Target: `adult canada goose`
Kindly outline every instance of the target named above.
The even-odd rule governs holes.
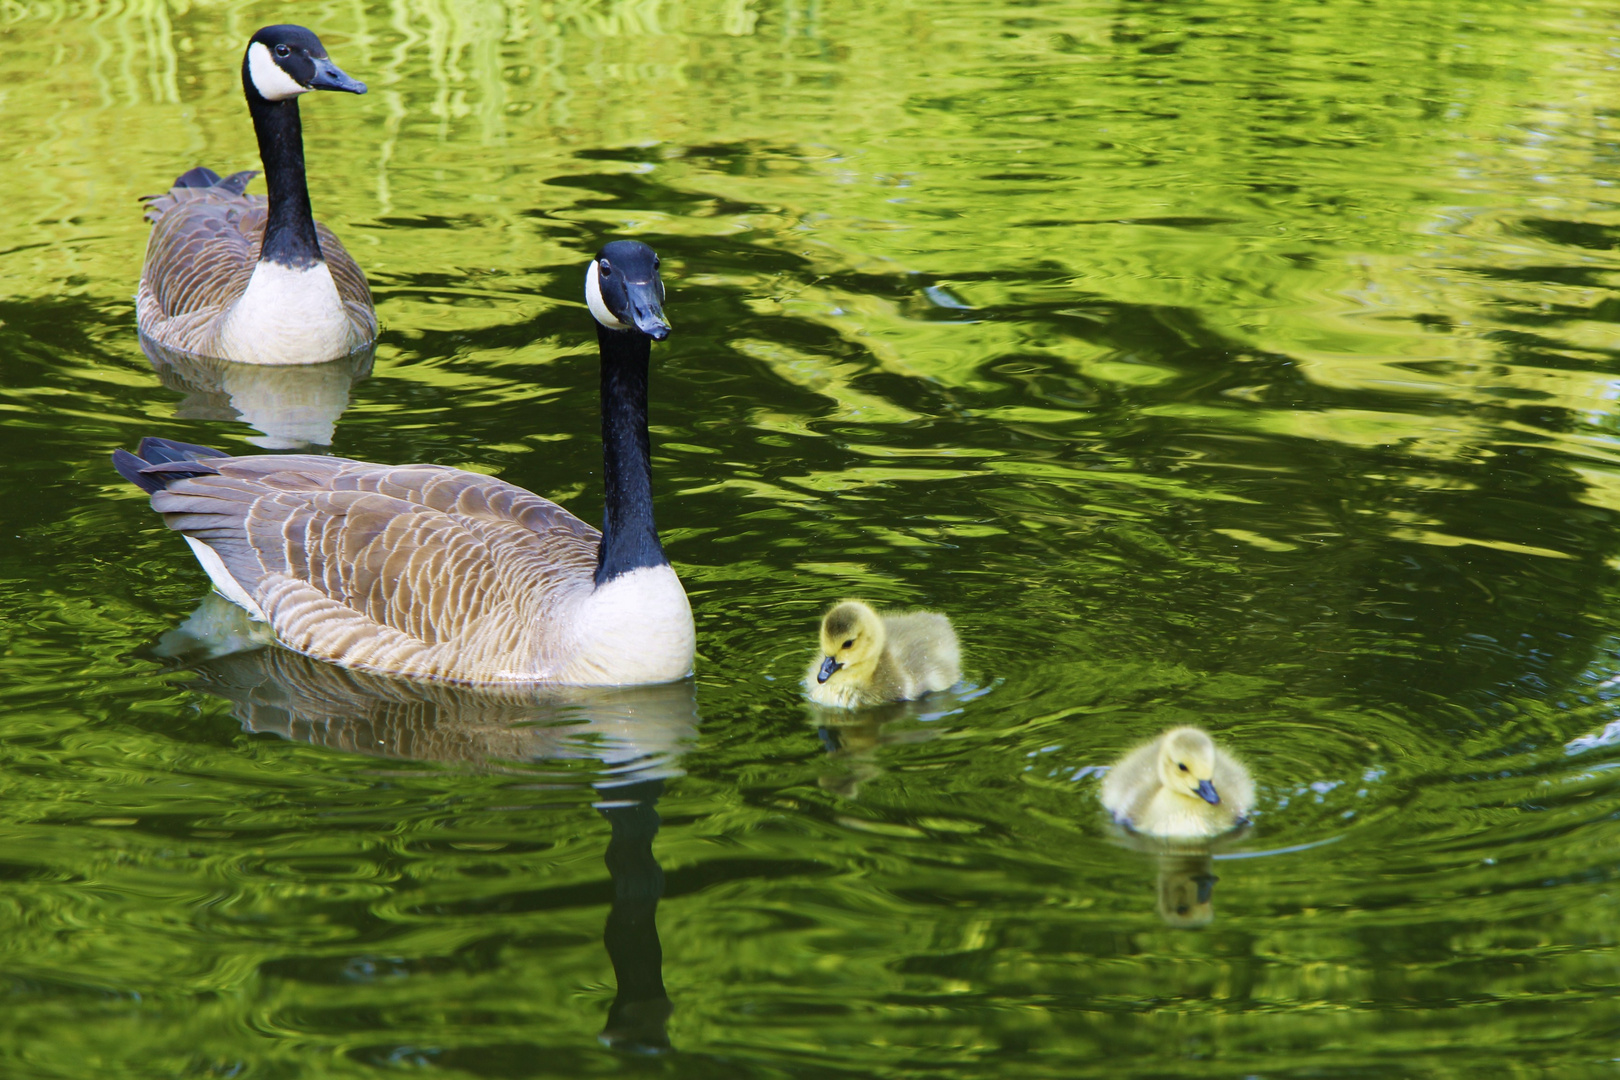
[[[1141,834],[1167,839],[1214,838],[1246,823],[1254,798],[1253,783],[1245,767],[1196,727],[1173,728],[1130,752],[1107,772],[1099,796],[1117,822]]]
[[[853,708],[913,699],[928,693],[949,688],[961,678],[958,640],[947,617],[937,612],[920,611],[879,613],[858,600],[846,600],[834,606],[823,618],[820,631],[821,655],[813,661],[803,683],[808,696],[817,703],[834,707]]]
[[[547,499],[490,476],[434,465],[382,465],[327,457],[292,455],[229,457],[209,448],[147,438],[136,455],[117,450],[112,461],[121,475],[152,495],[152,508],[186,539],[220,593],[270,625],[283,645],[306,655],[363,670],[468,683],[644,684],[682,679],[692,668],[696,638],[687,597],[662,548],[654,525],[647,418],[647,380],[651,341],[668,336],[657,256],[644,243],[620,241],[606,245],[587,269],[587,301],[597,321],[606,506],[601,533]]]
[[[259,29],[250,40],[242,64],[242,80],[266,176],[268,200],[242,193],[255,172],[241,172],[225,178],[200,165],[179,176],[168,193],[150,198],[146,215],[153,224],[136,301],[140,333],[171,349],[228,360],[264,364],[305,364],[337,359],[369,344],[376,338],[377,323],[366,277],[332,232],[313,220],[306,183],[298,96],[317,89],[364,94],[367,88],[335,67],[316,35],[301,26],[279,25]]]

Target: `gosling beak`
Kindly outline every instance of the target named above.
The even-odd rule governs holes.
[[[1197,901],[1200,905],[1209,903],[1213,893],[1213,889],[1219,878],[1211,874],[1202,874],[1193,879],[1197,888]]]
[[[833,674],[844,666],[831,656],[825,656],[817,674],[817,683],[825,683]]]
[[[315,73],[309,84],[312,89],[338,91],[362,94],[368,92],[365,84],[347,75],[327,58],[312,58],[315,68]]]
[[[1202,798],[1208,803],[1212,805],[1219,805],[1220,799],[1211,781],[1207,780],[1203,780],[1199,782],[1197,793]]]

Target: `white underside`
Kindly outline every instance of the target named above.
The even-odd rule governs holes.
[[[574,610],[567,631],[571,657],[558,681],[580,684],[617,685],[656,683],[683,678],[692,672],[695,649],[695,631],[688,599],[673,568],[667,565],[635,569],[593,589]]]
[[[242,608],[255,619],[262,622],[268,622],[263,611],[242,586],[226,569],[220,556],[204,543],[186,534],[185,539],[218,593],[226,599]]]
[[[306,364],[338,359],[356,348],[353,327],[328,267],[323,261],[301,270],[262,260],[257,264],[246,290],[224,317],[219,335],[220,355],[239,362],[263,364]]]

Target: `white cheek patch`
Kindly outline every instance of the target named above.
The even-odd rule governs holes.
[[[277,64],[267,46],[259,42],[253,42],[248,49],[250,78],[261,97],[271,101],[285,100],[309,92],[312,88],[301,85]]]
[[[593,259],[588,269],[586,287],[587,304],[594,318],[603,325],[610,328],[623,330],[633,328],[620,320],[607,308],[602,296],[599,279],[599,263]]]

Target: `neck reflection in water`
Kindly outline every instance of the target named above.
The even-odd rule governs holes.
[[[183,625],[167,633],[148,651],[156,660],[192,673],[190,687],[226,699],[245,731],[274,733],[290,740],[381,757],[462,764],[533,777],[535,764],[598,761],[589,785],[593,802],[612,828],[604,860],[612,883],[612,900],[603,939],[616,976],[617,992],[599,1040],[606,1046],[635,1053],[661,1054],[671,1048],[666,1026],[673,1009],[664,988],[656,912],[663,890],[663,872],[651,849],[661,821],[655,807],[667,781],[681,775],[679,759],[696,736],[699,721],[693,681],[624,688],[555,687],[479,689],[390,678],[339,668],[266,644],[268,632],[223,598],[212,594]],[[546,787],[586,786],[572,770],[545,774]]]

